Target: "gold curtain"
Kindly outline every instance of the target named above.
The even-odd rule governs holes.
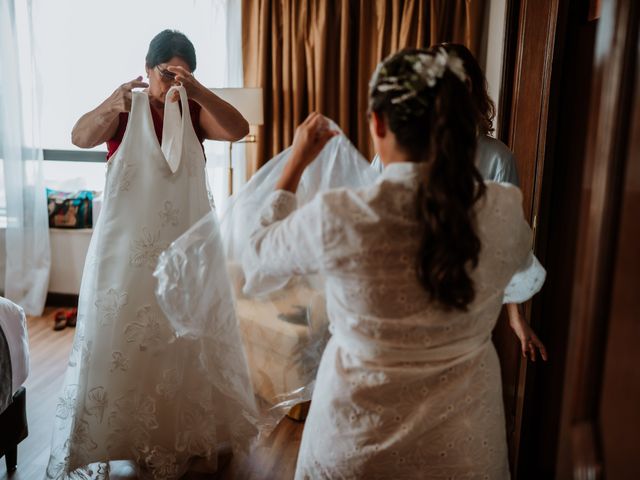
[[[479,54],[486,0],[243,0],[242,9],[244,79],[246,87],[263,87],[265,125],[258,129],[258,141],[249,170],[254,171],[269,159],[290,145],[296,128],[311,111],[318,111],[334,120],[366,158],[372,159],[374,151],[369,135],[366,112],[368,105],[368,82],[377,64],[389,54],[407,47],[424,47],[443,41],[465,43],[475,54]]]

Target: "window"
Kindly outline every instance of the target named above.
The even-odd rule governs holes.
[[[59,0],[33,2],[32,13],[35,59],[41,81],[40,123],[39,127],[41,146],[46,151],[56,151],[55,161],[44,161],[45,183],[49,188],[102,190],[104,182],[104,164],[60,160],[62,151],[82,151],[71,143],[71,130],[79,117],[100,104],[120,85],[140,75],[146,78],[145,57],[150,40],[162,30],[168,28],[180,30],[188,36],[195,46],[198,63],[195,74],[199,81],[208,88],[226,86],[229,49],[227,45],[227,5],[234,0],[149,0],[132,2],[128,0]],[[219,142],[206,142],[205,146],[208,162],[207,169],[215,200],[219,205],[226,194],[224,166],[228,144]],[[92,149],[97,152],[106,152],[105,145]]]

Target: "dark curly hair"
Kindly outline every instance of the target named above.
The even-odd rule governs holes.
[[[182,33],[176,30],[166,29],[159,33],[151,40],[146,57],[146,67],[152,68],[162,63],[168,62],[172,57],[179,57],[187,63],[191,72],[195,71],[197,63],[195,49],[191,41]]]
[[[496,108],[494,103],[488,93],[488,87],[485,75],[477,60],[471,52],[465,45],[452,43],[441,43],[432,48],[442,47],[449,53],[453,53],[462,60],[466,72],[469,79],[469,86],[473,100],[479,113],[478,122],[478,134],[489,135],[495,130],[493,124],[496,114]]]
[[[416,59],[445,54],[442,50],[432,48],[427,50],[404,50],[389,57],[380,65],[370,84],[370,111],[383,116],[400,147],[405,150],[414,162],[426,162],[428,165],[418,193],[417,214],[424,227],[417,263],[418,278],[431,297],[444,308],[465,310],[475,297],[475,290],[469,271],[477,266],[481,243],[475,231],[474,205],[485,193],[485,185],[475,165],[475,155],[477,132],[476,123],[477,113],[467,85],[448,67],[431,87],[416,72]],[[401,85],[404,91],[393,86]]]

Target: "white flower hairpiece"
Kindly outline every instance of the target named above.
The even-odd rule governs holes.
[[[436,86],[437,82],[444,74],[447,69],[463,82],[467,82],[467,77],[462,60],[454,54],[447,53],[445,49],[441,47],[434,53],[419,53],[407,56],[406,60],[411,63],[412,69],[415,74],[401,77],[395,76],[385,76],[375,88],[381,93],[393,91],[400,94],[390,100],[392,104],[399,104],[417,96],[425,87],[432,88]],[[379,64],[375,77],[376,79],[381,71],[383,64]]]

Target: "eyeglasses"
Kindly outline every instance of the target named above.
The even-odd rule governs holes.
[[[171,82],[175,81],[176,74],[166,69],[161,68],[158,64],[155,68],[156,68],[162,80],[167,82]]]

